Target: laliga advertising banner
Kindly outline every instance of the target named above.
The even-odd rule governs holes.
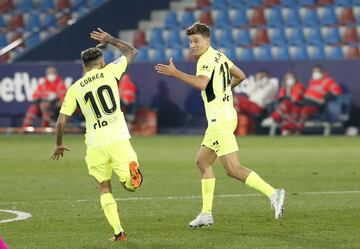
[[[82,76],[82,64],[79,62],[57,63],[48,62],[50,63],[21,63],[6,65],[0,65],[0,116],[24,115],[28,106],[33,92],[44,76],[46,67],[51,66],[55,66],[58,70],[59,75],[64,79],[67,85],[71,85],[75,81]],[[200,95],[188,86],[171,77],[165,77],[157,74],[154,68],[154,63],[138,63],[130,65],[127,71],[137,86],[138,90],[138,103],[143,106],[150,107],[160,99],[167,99],[183,111],[191,111],[195,109],[202,110],[202,103]],[[235,62],[245,72],[248,77],[263,69],[267,70],[275,78],[281,79],[286,72],[290,70],[295,72],[303,83],[307,86],[311,75],[311,70],[313,66],[317,64],[322,65],[327,72],[338,82],[346,86],[352,95],[352,101],[356,106],[360,106],[360,60],[349,60],[345,61],[294,61],[272,62]],[[176,67],[181,70],[190,74],[195,74],[195,63],[175,63]]]

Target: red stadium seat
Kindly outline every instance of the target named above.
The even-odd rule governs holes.
[[[12,29],[20,28],[24,27],[24,21],[23,16],[22,14],[18,14],[13,16],[12,17],[9,22],[9,28]]]
[[[196,8],[198,9],[205,8],[210,6],[210,1],[208,0],[197,0],[196,3]]]
[[[341,25],[348,24],[352,24],[356,22],[356,21],[352,8],[343,8],[340,13],[338,18],[339,22]]]
[[[360,57],[359,47],[355,46],[350,46],[346,49],[345,56],[348,59],[359,59]]]
[[[69,9],[71,8],[71,4],[70,0],[56,0],[56,10],[59,11],[63,10],[64,9]]]
[[[346,27],[344,31],[342,37],[342,41],[345,43],[355,43],[359,41],[356,29],[352,27]]]
[[[334,3],[334,0],[318,0],[316,4],[319,6],[322,6],[332,4]]]
[[[250,18],[250,25],[253,26],[261,26],[266,24],[266,21],[264,13],[263,8],[254,8],[252,12],[252,14]]]
[[[279,5],[280,4],[280,0],[264,0],[264,6],[269,7],[276,5]]]
[[[13,9],[14,9],[14,5],[12,0],[3,0],[5,1],[1,1],[0,6],[0,14],[6,13],[7,12]]]
[[[68,22],[71,18],[71,14],[66,14],[68,15],[65,15],[59,19],[58,24],[59,26],[63,27],[68,25]]]
[[[209,26],[212,26],[213,24],[213,22],[212,17],[210,12],[204,12],[200,14],[199,19],[200,22],[205,24]]]
[[[268,34],[266,29],[256,29],[255,33],[253,35],[253,44],[257,46],[259,45],[268,44],[269,44],[269,39]]]
[[[133,41],[133,45],[137,48],[142,47],[147,45],[146,38],[146,36],[144,32],[139,30],[138,30],[134,32]]]

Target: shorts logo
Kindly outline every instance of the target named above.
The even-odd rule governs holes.
[[[220,146],[218,141],[217,139],[214,143],[213,141],[213,148],[216,153],[217,151],[218,153],[219,149]]]

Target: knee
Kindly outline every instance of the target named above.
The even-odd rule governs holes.
[[[204,160],[197,158],[196,160],[196,164],[198,168],[201,172],[205,171],[205,169],[206,169],[208,165],[207,166],[205,161],[204,163]]]
[[[239,164],[232,164],[227,167],[226,168],[226,173],[229,177],[238,178],[241,173],[241,165]]]

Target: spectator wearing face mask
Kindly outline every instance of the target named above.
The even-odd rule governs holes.
[[[23,123],[23,127],[34,127],[37,116],[41,116],[41,126],[46,127],[50,126],[51,118],[54,114],[60,107],[64,98],[66,91],[66,86],[63,81],[63,79],[59,76],[55,67],[48,67],[46,70],[46,75],[44,79],[37,87],[32,96],[32,102],[27,111]]]
[[[301,132],[303,130],[305,121],[309,119],[310,116],[321,111],[323,107],[327,100],[335,97],[341,94],[342,90],[340,86],[328,75],[320,65],[315,65],[312,70],[312,78],[309,83],[309,85],[305,92],[303,104],[300,115],[299,128]]]
[[[252,117],[258,117],[275,99],[277,91],[279,86],[278,79],[274,78],[270,78],[269,72],[263,70],[256,73],[255,77],[250,77],[249,79],[242,83],[234,91],[236,95],[234,99],[235,99],[235,107],[237,110],[239,112]]]
[[[276,123],[277,124],[281,123],[281,129],[282,135],[286,135],[297,132],[297,124],[299,120],[301,109],[301,102],[303,98],[305,88],[301,82],[300,83],[296,76],[293,72],[289,72],[284,75],[283,82],[282,86],[277,96],[278,103],[270,117],[263,122],[264,124],[267,123],[272,124]]]

